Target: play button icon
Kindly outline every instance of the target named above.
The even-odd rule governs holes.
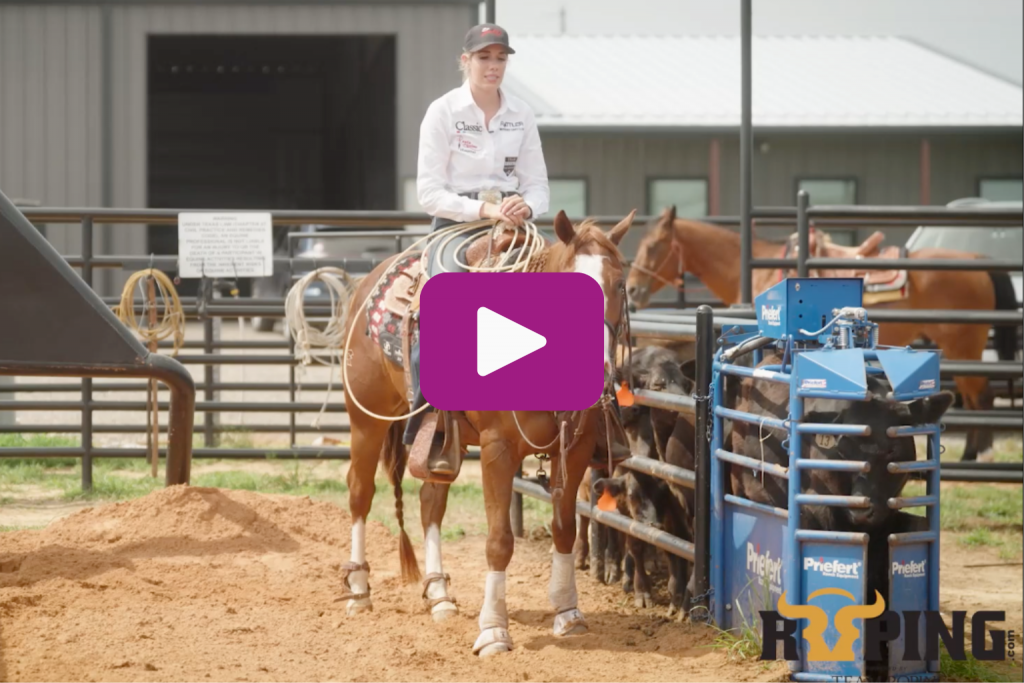
[[[599,400],[604,388],[605,302],[601,285],[587,273],[441,273],[431,277],[422,290],[419,315],[420,377],[423,396],[435,409],[454,411],[495,411],[516,410],[561,411],[586,410]]]
[[[545,337],[485,307],[480,307],[477,311],[477,372],[482,378],[544,347],[547,342]]]

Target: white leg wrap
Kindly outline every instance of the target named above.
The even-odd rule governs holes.
[[[441,535],[437,524],[431,524],[428,528],[425,535],[425,545],[426,553],[425,566],[427,574],[443,574],[441,554]],[[431,599],[447,597],[446,581],[433,581],[427,587],[427,597]]]
[[[556,551],[552,553],[552,571],[549,592],[549,598],[556,612],[553,628],[554,635],[558,637],[585,633],[587,629],[585,618],[577,607],[578,598],[575,583],[574,555],[570,553],[563,554]]]
[[[563,554],[556,551],[552,553],[552,566],[549,590],[549,598],[557,614],[577,607],[577,593],[575,585],[575,576],[574,555],[570,553]]]
[[[351,561],[356,564],[361,564],[365,562],[365,520],[357,519],[352,526]],[[348,578],[352,593],[359,594],[368,592],[368,572],[364,570],[360,570],[351,572]]]
[[[479,624],[481,631],[492,628],[508,629],[508,617],[506,603],[506,573],[490,571],[486,577],[484,604],[481,609],[479,620]]]

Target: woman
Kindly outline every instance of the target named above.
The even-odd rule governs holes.
[[[494,218],[517,226],[547,211],[549,202],[547,172],[535,118],[528,104],[501,89],[509,55],[516,52],[510,47],[507,31],[494,24],[481,24],[470,29],[465,38],[460,63],[464,85],[448,92],[430,105],[421,124],[418,160],[417,193],[420,204],[434,219],[431,227],[435,230],[454,224]],[[461,245],[479,233],[470,233],[448,243],[443,252],[430,255],[427,275],[460,270],[454,257]],[[417,343],[411,351],[412,375],[415,396],[412,407],[416,410],[425,403],[419,388],[419,349]],[[408,420],[404,441],[407,445],[413,442],[424,412]]]

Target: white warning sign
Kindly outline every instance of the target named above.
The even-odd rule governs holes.
[[[271,213],[211,213],[190,212],[178,214],[179,256],[179,276],[183,278],[216,277],[264,277],[273,275],[272,218]]]

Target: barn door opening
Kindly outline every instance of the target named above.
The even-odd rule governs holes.
[[[396,108],[395,40],[393,36],[150,36],[148,58],[148,206],[155,208],[204,209],[384,210],[396,208]],[[156,254],[177,254],[177,230],[172,226],[149,226],[149,249]],[[193,294],[195,281],[184,281],[182,291]]]

